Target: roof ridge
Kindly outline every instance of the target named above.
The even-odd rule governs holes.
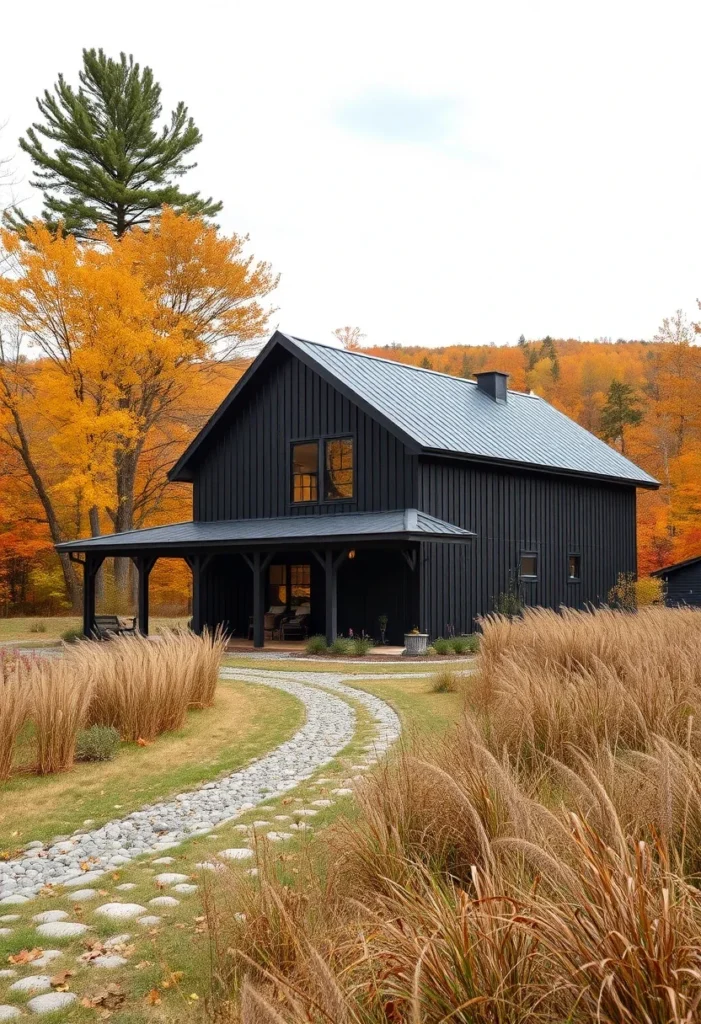
[[[292,341],[323,348],[349,355],[386,363],[394,366],[398,366],[422,373],[429,374],[470,385],[474,387],[478,387],[477,381],[436,370],[389,358],[375,355],[362,351],[349,349],[324,342],[314,341],[281,332]],[[525,398],[542,400],[540,396],[534,393],[525,392],[511,388],[507,388],[508,393]],[[482,372],[493,372],[491,371],[478,371]]]

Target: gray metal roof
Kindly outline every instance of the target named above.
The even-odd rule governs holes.
[[[498,404],[478,388],[476,382],[364,354],[284,335],[291,347],[329,376],[337,379],[422,448],[448,453],[626,481],[644,486],[657,486],[656,480],[614,449],[537,396],[509,390],[506,404]]]
[[[200,547],[240,547],[257,544],[318,542],[355,541],[378,539],[415,540],[436,538],[446,541],[467,541],[476,534],[415,509],[389,511],[281,517],[276,518],[205,522],[187,522],[84,539],[55,545],[58,551],[133,551],[158,548],[189,549]]]

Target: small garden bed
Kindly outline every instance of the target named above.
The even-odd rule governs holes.
[[[382,657],[375,652],[375,641],[365,637],[338,637],[329,645],[324,635],[316,635],[308,638],[303,652],[295,652],[290,656],[300,658],[344,659],[351,658],[364,658],[370,655],[375,662]],[[423,654],[411,656],[410,662],[443,660],[447,657],[460,658],[479,653],[479,635],[473,634],[468,636],[445,638],[436,638]],[[395,662],[397,657],[388,658],[383,660]]]

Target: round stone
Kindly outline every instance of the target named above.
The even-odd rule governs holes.
[[[65,888],[76,888],[86,884],[92,883],[97,881],[103,877],[105,872],[103,871],[92,870],[70,878],[62,883]]]
[[[41,956],[32,962],[32,967],[37,968],[47,967],[54,960],[63,956],[64,952],[60,950],[44,950]]]
[[[230,848],[218,852],[219,857],[229,860],[240,860],[251,859],[254,855],[253,850],[246,848]]]
[[[189,895],[197,891],[197,885],[188,883],[180,883],[180,884],[173,886],[173,891],[183,895]]]
[[[333,801],[326,799],[320,799],[312,801],[313,806],[317,807],[321,807],[325,808],[333,805]]]
[[[83,934],[88,930],[88,926],[84,924],[61,921],[55,921],[37,926],[37,932],[40,936],[48,938],[72,938]]]
[[[114,903],[108,903],[96,908],[95,913],[99,914],[114,920],[125,920],[135,918],[144,913],[146,908],[138,904],[112,902]]]
[[[340,788],[336,788],[331,791],[333,795],[340,796],[348,796],[353,795],[353,789],[346,787],[342,787]]]
[[[14,977],[17,975],[17,971],[13,969],[8,968],[4,969],[0,969],[0,978],[5,978]]]
[[[114,954],[110,954],[97,957],[89,961],[90,966],[96,968],[113,969],[124,965],[128,963],[127,959],[121,956]]]
[[[42,1014],[54,1012],[63,1009],[73,1003],[77,998],[75,994],[71,992],[50,992],[33,998],[28,1001],[27,1006],[31,1011],[37,1014]]]
[[[9,991],[22,992],[39,992],[47,990],[51,988],[50,976],[46,975],[35,975],[22,978],[12,983],[9,987]]]
[[[157,858],[150,863],[157,865],[167,865],[175,863],[175,858],[167,856],[165,857]]]
[[[166,896],[161,896],[149,900],[149,906],[166,907],[171,907],[178,906],[180,901],[174,897]]]
[[[157,925],[161,922],[161,918],[157,916],[153,915],[147,915],[138,919],[137,922],[140,925],[147,927],[152,927]]]
[[[112,948],[116,946],[125,945],[131,938],[131,933],[120,933],[105,940],[103,944],[106,948]]]
[[[0,927],[0,937],[6,937],[12,934],[13,930],[12,928],[4,927]]]
[[[21,1015],[21,1011],[15,1006],[7,1004],[2,1004],[0,1007],[0,1021],[6,1021],[17,1017]]]
[[[11,894],[0,899],[0,906],[22,905],[29,902],[32,897],[25,896],[17,894]]]
[[[21,919],[21,915],[17,914],[8,914],[0,916],[0,923],[4,924],[9,923],[15,922]]]
[[[67,919],[69,915],[67,912],[60,910],[49,910],[33,916],[32,921],[39,924],[62,921]]]
[[[137,887],[135,883],[122,883],[114,888],[119,891],[129,891],[134,889]]]
[[[287,832],[277,831],[271,831],[266,834],[267,839],[272,842],[283,841],[292,838],[292,834]]]
[[[188,881],[188,875],[176,873],[170,873],[166,872],[155,876],[156,883],[163,885],[172,885],[174,884]]]
[[[85,901],[93,899],[97,894],[97,890],[89,888],[74,891],[71,895],[71,898],[75,901]]]

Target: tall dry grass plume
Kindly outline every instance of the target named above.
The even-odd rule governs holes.
[[[76,673],[68,658],[36,658],[29,671],[30,716],[35,729],[38,774],[46,774],[68,770],[74,762],[77,734],[85,723],[92,694],[92,682],[88,677]]]
[[[29,711],[29,693],[21,677],[19,660],[15,657],[3,656],[0,652],[0,780],[6,780],[11,773],[17,740],[27,719]]]
[[[124,741],[152,740],[161,733],[182,728],[188,709],[213,705],[220,661],[226,643],[220,630],[213,635],[206,632],[200,637],[187,631],[164,630],[158,638],[126,636],[116,637],[99,646],[91,642],[78,643],[71,648],[67,658],[80,676],[91,680],[93,691],[89,712],[89,723],[114,726]]]
[[[245,923],[256,923],[250,933],[219,898],[227,873],[215,873],[207,913],[218,940],[214,960],[226,996],[217,1002],[227,1019],[252,1024],[344,1021],[350,1024],[445,1024],[691,1024],[701,1019],[701,756],[696,721],[701,713],[701,613],[653,608],[634,615],[605,611],[588,614],[528,612],[520,622],[493,618],[485,622],[481,675],[469,697],[465,720],[441,741],[423,739],[378,768],[359,786],[359,817],[340,821],[317,847],[317,879],[283,879],[277,862],[261,864],[262,883],[248,882]],[[231,972],[231,949],[236,951],[237,972]]]

